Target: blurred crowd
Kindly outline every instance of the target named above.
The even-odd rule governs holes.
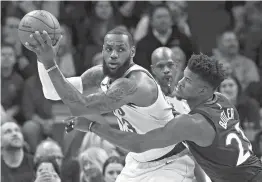
[[[77,130],[65,135],[62,120],[71,115],[68,109],[61,101],[52,101],[45,99],[37,70],[37,63],[35,54],[26,49],[20,42],[17,31],[19,23],[25,14],[33,10],[42,9],[49,11],[59,20],[64,36],[60,46],[57,58],[57,64],[66,77],[80,76],[84,71],[95,65],[103,63],[103,58],[101,53],[104,35],[110,30],[116,27],[122,27],[133,34],[136,44],[136,55],[133,62],[151,71],[151,54],[156,48],[164,46],[172,49],[179,64],[177,81],[182,77],[184,68],[192,54],[201,52],[217,59],[223,64],[228,73],[228,78],[222,82],[217,91],[227,96],[234,104],[239,112],[241,125],[248,137],[253,143],[253,150],[262,159],[262,25],[262,2],[240,1],[211,1],[193,2],[180,1],[62,1],[1,1],[1,127],[1,182],[41,182],[50,180],[56,182],[114,182],[124,165],[124,160],[126,152],[92,133],[82,133]],[[114,128],[118,128],[117,120],[108,123]]]

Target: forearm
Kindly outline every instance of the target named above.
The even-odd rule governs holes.
[[[51,79],[50,78],[43,64],[38,61],[38,69],[40,80],[42,84],[43,91],[45,98],[52,100],[61,100],[61,99],[54,86]],[[83,87],[81,77],[70,77],[72,78],[67,78],[68,82],[69,82],[81,93],[83,93]]]
[[[48,74],[55,89],[57,93],[63,102],[68,106],[70,110],[73,115],[78,116],[85,115],[87,112],[87,110],[85,106],[86,104],[84,95],[83,95],[66,79],[63,75],[58,67],[56,67],[56,68],[48,72]],[[46,68],[48,68],[47,65]]]
[[[107,125],[104,125],[96,123],[92,126],[92,132],[105,139],[113,144],[117,146],[125,149],[128,151],[139,153],[141,152],[141,146],[143,142],[144,139],[144,135],[128,132],[124,132],[116,129],[114,129]]]

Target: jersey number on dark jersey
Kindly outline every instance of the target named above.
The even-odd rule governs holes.
[[[225,144],[228,148],[228,146],[233,146],[233,142],[234,140],[237,144],[238,152],[238,158],[236,164],[236,166],[238,166],[245,162],[251,155],[252,149],[252,147],[249,141],[240,127],[239,122],[234,126],[235,132],[232,132],[228,133],[226,137]],[[227,117],[230,119],[234,119],[233,111],[233,108],[228,108],[226,114],[227,112]],[[247,147],[243,146],[246,145],[246,144],[248,143],[248,150],[245,150]],[[230,112],[231,111],[233,112]]]

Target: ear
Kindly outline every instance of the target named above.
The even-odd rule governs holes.
[[[155,76],[155,69],[154,65],[150,65],[152,74]]]
[[[133,58],[135,56],[136,50],[135,46],[132,46],[131,49],[131,57]]]
[[[201,95],[205,95],[206,93],[207,91],[208,93],[208,87],[204,86],[201,88],[200,89],[199,94]]]

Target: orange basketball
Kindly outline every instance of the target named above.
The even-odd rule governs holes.
[[[31,41],[30,34],[34,33],[35,31],[39,31],[41,35],[44,29],[49,35],[52,41],[52,43],[54,46],[59,39],[61,34],[61,32],[60,25],[57,19],[52,14],[47,11],[43,10],[34,10],[25,15],[20,22],[18,30],[18,34],[21,41],[23,45],[27,42],[33,44]]]

